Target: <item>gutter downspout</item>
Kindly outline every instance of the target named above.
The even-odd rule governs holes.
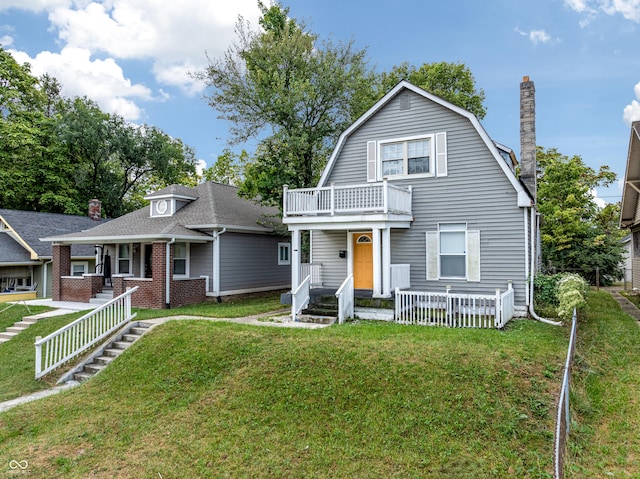
[[[534,310],[534,289],[535,269],[536,247],[537,235],[538,215],[532,205],[531,210],[531,273],[530,288],[529,311],[530,314],[534,319],[544,323],[556,326],[562,326],[564,323],[554,321],[538,316]]]
[[[219,237],[227,231],[226,226],[220,231],[214,231],[213,256],[213,292],[217,299],[217,302],[221,302],[220,291],[220,248]]]
[[[170,263],[170,246],[176,242],[176,238],[174,236],[166,245],[166,266],[165,289],[165,302],[167,309],[170,309],[170,282],[171,278]]]

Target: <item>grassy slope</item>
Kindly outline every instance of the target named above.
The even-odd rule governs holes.
[[[617,303],[607,292],[591,292],[586,320],[579,323],[578,336],[578,349],[573,377],[572,406],[572,417],[573,427],[570,438],[569,452],[566,469],[568,478],[598,478],[603,477],[640,478],[640,327],[635,320],[621,311]]]
[[[515,321],[507,331],[454,330],[358,322],[316,331],[255,327],[201,321],[169,322],[155,329],[89,383],[60,395],[16,408],[0,415],[0,474],[10,460],[28,460],[32,477],[64,478],[160,477],[164,479],[190,477],[454,477],[458,478],[509,477],[530,478],[550,477],[554,405],[566,344],[566,330],[528,321]]]

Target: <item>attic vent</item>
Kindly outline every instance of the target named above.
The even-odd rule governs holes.
[[[400,110],[402,111],[411,109],[410,108],[410,98],[409,94],[402,94],[400,97]]]

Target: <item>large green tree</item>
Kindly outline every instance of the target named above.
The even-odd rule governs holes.
[[[395,66],[388,72],[382,73],[379,78],[379,92],[381,96],[402,80],[406,80],[419,87],[469,111],[482,120],[486,114],[486,109],[484,105],[485,95],[483,89],[477,89],[473,75],[468,67],[461,63],[437,62],[433,63],[426,63],[418,67],[405,63]]]
[[[195,184],[196,178],[194,150],[154,127],[127,123],[121,116],[104,113],[96,103],[86,98],[63,99],[60,94],[61,86],[54,77],[47,75],[37,78],[32,75],[28,64],[19,65],[8,52],[0,48],[0,207],[6,208],[75,214],[86,214],[88,201],[95,197],[102,201],[104,214],[112,218],[142,206],[145,194],[172,183]]]
[[[617,229],[617,220],[619,213],[618,205],[598,206],[592,193],[596,188],[606,186],[615,181],[616,175],[606,166],[601,166],[597,171],[585,165],[580,156],[569,157],[561,154],[556,148],[544,149],[538,146],[537,157],[539,171],[538,190],[538,209],[542,216],[541,227],[542,259],[545,266],[561,270],[565,269],[578,270],[593,282],[595,278],[595,271],[599,268],[601,283],[621,277],[622,248],[620,240],[624,233]]]
[[[205,81],[210,88],[208,103],[220,113],[219,117],[230,122],[231,144],[240,143],[252,138],[259,138],[259,145],[250,167],[245,173],[247,180],[243,186],[244,195],[259,196],[267,203],[280,204],[282,184],[286,183],[293,187],[305,187],[315,184],[337,137],[361,110],[361,102],[353,99],[370,96],[374,77],[367,64],[365,51],[355,49],[352,42],[344,43],[320,42],[317,36],[309,32],[304,23],[288,17],[289,9],[277,4],[267,8],[259,1],[262,12],[259,30],[252,30],[246,21],[240,19],[236,27],[237,40],[221,59],[211,59],[208,68],[195,76]]]

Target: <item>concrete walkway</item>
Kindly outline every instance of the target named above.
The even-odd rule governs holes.
[[[618,287],[605,287],[601,290],[609,292],[612,296],[620,305],[623,311],[627,314],[639,321],[640,321],[640,309],[637,308],[634,303],[633,303],[626,298],[620,294],[621,289]]]
[[[291,316],[285,316],[290,309],[237,318],[212,318],[208,317],[180,315],[143,320],[139,321],[148,324],[151,328],[172,320],[207,320],[219,322],[228,322],[258,326],[312,329],[324,328],[330,325],[305,322],[286,321]],[[53,395],[81,384],[76,381],[70,381],[65,384],[17,398],[0,403],[0,413],[12,408],[35,400]],[[42,317],[68,313],[88,309],[94,309],[94,305],[79,303],[71,303],[53,302],[48,299],[39,304],[56,308],[61,307],[47,313],[42,313]]]

